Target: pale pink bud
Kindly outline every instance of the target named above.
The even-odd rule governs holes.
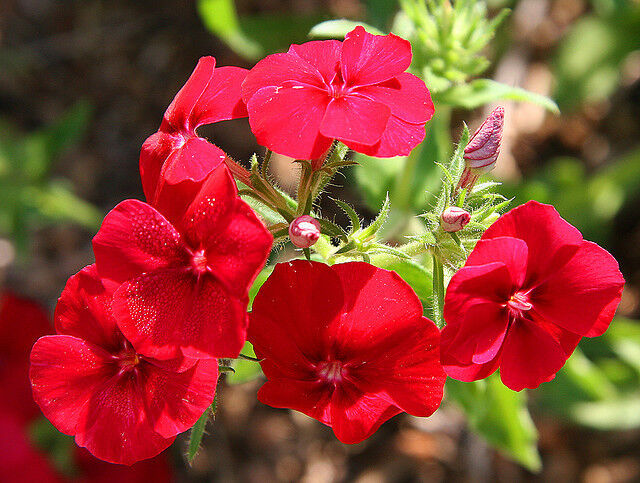
[[[456,232],[464,228],[471,220],[471,216],[469,212],[459,207],[451,206],[444,210],[441,216],[441,225],[444,231],[449,232]]]
[[[303,248],[307,248],[315,244],[320,237],[321,229],[319,222],[309,215],[302,215],[294,220],[289,226],[289,236],[292,242],[296,247]]]
[[[500,106],[495,108],[479,128],[474,133],[464,151],[464,159],[468,168],[475,170],[481,170],[481,172],[488,172],[494,167],[499,154],[503,128],[504,118],[504,108]]]

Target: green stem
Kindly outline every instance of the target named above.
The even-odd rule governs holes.
[[[432,254],[433,266],[433,287],[434,307],[433,309],[434,321],[439,328],[443,328],[444,326],[443,310],[444,302],[444,268],[442,263],[439,259],[436,254]]]

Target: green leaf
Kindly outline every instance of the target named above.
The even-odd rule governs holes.
[[[217,402],[217,396],[211,406],[207,408],[191,429],[190,437],[188,447],[187,457],[189,464],[192,464],[200,448],[200,446],[205,430],[206,425],[211,415],[215,414]]]
[[[527,408],[526,401],[526,393],[512,391],[503,385],[495,373],[487,379],[471,383],[467,383],[449,379],[446,386],[448,395],[464,409],[471,427],[491,444],[530,470],[536,472],[541,469],[541,462],[537,447],[537,432]]]
[[[331,20],[320,23],[314,26],[310,31],[308,35],[312,38],[328,38],[343,39],[347,33],[348,33],[358,26],[361,26],[368,32],[375,35],[385,35],[385,33],[374,27],[365,23],[352,21],[344,19],[339,19],[337,20]]]
[[[348,235],[343,228],[336,224],[323,218],[317,219],[321,227],[321,233],[333,237],[338,238],[346,243],[348,240]]]
[[[349,218],[351,222],[351,232],[353,233],[361,228],[361,223],[358,215],[356,211],[349,204],[338,199],[331,198],[344,212]]]
[[[372,223],[362,230],[358,236],[359,240],[362,242],[366,241],[374,237],[383,226],[389,214],[390,210],[390,200],[388,194],[387,195],[379,213]]]
[[[379,267],[394,271],[406,282],[411,286],[421,300],[426,302],[431,301],[432,295],[432,276],[430,272],[421,265],[413,260],[401,259],[394,259],[381,266],[375,263],[374,257],[374,264]]]
[[[227,374],[226,378],[226,382],[230,384],[240,384],[254,380],[261,376],[262,372],[260,364],[257,362],[239,358],[233,361],[233,366],[236,372]],[[243,354],[252,357],[256,357],[253,347],[249,342],[246,342],[241,352]]]
[[[274,267],[270,265],[263,268],[254,281],[249,291],[249,305],[248,310],[250,311],[252,308],[252,304],[255,297],[262,286],[266,281],[273,271]]]
[[[198,12],[205,26],[214,34],[226,43],[237,53],[250,60],[258,60],[264,53],[262,47],[257,43],[247,37],[241,29],[234,2],[233,0],[198,0],[197,5]]]
[[[533,103],[539,105],[552,112],[557,114],[560,112],[556,103],[551,99],[545,96],[531,92],[521,88],[507,85],[488,79],[478,79],[466,84],[454,86],[434,96],[434,101],[447,104],[456,107],[460,107],[468,109],[474,109],[483,105],[502,100],[509,100]]]

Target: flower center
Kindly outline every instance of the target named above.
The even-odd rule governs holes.
[[[533,306],[529,300],[528,294],[523,292],[515,292],[507,303],[507,305],[511,311],[518,313],[530,310]]]
[[[192,269],[199,275],[203,274],[209,270],[207,263],[207,259],[206,254],[204,248],[195,252],[192,257],[191,262]]]
[[[343,377],[343,367],[341,361],[325,361],[320,363],[317,368],[319,377],[326,382],[333,383],[337,383],[342,381]]]

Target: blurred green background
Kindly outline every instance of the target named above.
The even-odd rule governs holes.
[[[422,0],[200,0],[196,1],[4,0],[0,4],[0,280],[4,288],[37,299],[51,311],[67,278],[92,260],[90,241],[105,213],[125,197],[143,198],[136,167],[142,141],[158,128],[164,110],[202,55],[214,55],[219,65],[252,66],[260,57],[312,38],[339,37],[360,21],[383,33],[392,31],[412,40],[414,57],[411,71],[424,78],[433,95],[437,114],[427,126],[427,140],[407,159],[378,160],[357,155],[360,166],[345,169],[328,191],[372,218],[389,192],[392,210],[387,227],[389,239],[397,239],[411,230],[406,221],[425,210],[438,192],[440,173],[434,162],[446,162],[465,122],[473,131],[498,102],[506,107],[505,131],[501,155],[491,178],[504,184],[499,190],[516,206],[530,199],[551,203],[588,238],[604,246],[618,259],[628,284],[616,319],[604,337],[584,341],[555,380],[530,393],[514,394],[492,379],[479,384],[447,383],[448,398],[442,409],[429,419],[396,417],[365,443],[349,447],[338,443],[327,429],[301,415],[262,406],[254,398],[260,383],[250,363],[242,365],[223,390],[216,421],[208,425],[203,447],[190,468],[185,462],[187,439],[180,439],[169,453],[177,481],[350,481],[373,482],[453,481],[640,481],[640,259],[640,74],[640,3],[632,0],[583,0],[457,1],[450,9],[441,1],[426,2],[430,21],[426,21]],[[260,152],[244,119],[204,127],[200,132],[244,163],[255,152]],[[29,436],[64,476],[75,479],[79,474],[66,460],[70,443],[43,423]],[[400,262],[396,268],[428,305],[431,285],[418,268]],[[297,176],[288,159],[278,159],[273,172],[285,189]],[[348,218],[325,196],[322,211],[347,226]]]

